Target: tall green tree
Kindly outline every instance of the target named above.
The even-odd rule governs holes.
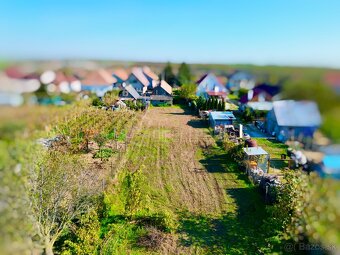
[[[219,101],[218,104],[218,110],[221,111],[223,110],[222,106],[223,107],[222,105],[222,101]]]
[[[218,99],[216,98],[214,98],[214,109],[218,110]]]
[[[177,81],[176,77],[173,72],[171,63],[169,62],[168,62],[163,71],[161,75],[161,79],[163,79],[172,86],[175,84],[177,84]]]
[[[197,107],[198,109],[202,109],[206,100],[201,96],[199,96],[199,98],[197,100]]]
[[[183,84],[180,89],[179,92],[180,97],[186,99],[194,99],[196,96],[196,91],[197,87],[196,84],[190,83],[192,84],[188,83],[190,84]]]
[[[225,111],[226,109],[226,104],[224,100],[222,103],[222,111]]]
[[[27,186],[27,190],[29,191],[30,209],[35,228],[41,245],[44,249],[45,255],[53,255],[53,247],[55,242],[60,236],[64,230],[68,228],[68,224],[82,213],[86,213],[91,205],[91,201],[85,198],[91,197],[90,190],[94,183],[92,178],[88,178],[90,172],[86,172],[84,162],[81,161],[79,157],[55,151],[49,151],[44,154],[41,159],[36,159],[34,167],[30,167],[30,171]]]
[[[178,72],[177,78],[180,86],[184,84],[192,82],[191,81],[191,73],[189,65],[184,62],[180,65]]]
[[[207,106],[207,110],[211,110],[213,105],[212,106],[213,101],[212,103],[212,98],[209,98],[208,101]]]

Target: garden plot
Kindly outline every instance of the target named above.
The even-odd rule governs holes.
[[[170,216],[172,222],[171,227],[174,238],[178,240],[177,245],[186,249],[183,254],[225,254],[234,249],[245,251],[257,251],[263,244],[264,236],[258,232],[265,215],[263,202],[259,194],[243,174],[234,160],[228,157],[224,150],[216,144],[214,139],[210,136],[205,122],[185,113],[182,109],[170,107],[168,108],[152,108],[147,111],[140,124],[140,128],[134,134],[128,146],[127,152],[118,172],[122,176],[126,173],[133,173],[142,172],[142,184],[138,184],[139,190],[137,199],[141,201],[138,205],[136,210],[138,217],[149,218],[161,214]],[[118,204],[119,194],[112,197],[113,218],[123,214],[122,206]],[[138,249],[132,239],[131,243],[127,242],[125,249]],[[122,178],[118,176],[114,179],[118,181]]]

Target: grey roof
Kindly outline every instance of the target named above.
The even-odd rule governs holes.
[[[321,125],[321,116],[316,103],[311,101],[302,101],[286,100],[277,101],[273,102],[273,107],[277,122],[279,126],[300,127],[317,127]]]
[[[248,155],[267,155],[268,153],[261,147],[246,147],[248,148],[243,148],[244,152]]]
[[[268,101],[263,101],[265,102],[248,102],[247,105],[251,108],[255,110],[259,110],[270,111],[273,107],[273,103]]]
[[[234,120],[236,119],[232,112],[230,111],[220,112],[222,111],[216,111],[214,112],[210,112],[210,115],[212,119],[217,120]]]
[[[165,80],[161,80],[160,84],[160,88],[161,86],[167,93],[171,95],[172,93],[172,88]]]
[[[159,95],[151,95],[150,98],[152,100],[172,100],[173,98],[171,96]]]
[[[125,89],[130,93],[133,98],[138,99],[140,96],[133,86],[132,85],[128,85],[124,87],[126,88]]]

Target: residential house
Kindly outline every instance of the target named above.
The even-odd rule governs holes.
[[[128,84],[132,85],[139,95],[143,96],[146,92],[148,87],[150,87],[150,82],[148,78],[144,73],[142,68],[138,67],[134,67],[131,72],[131,73],[126,81],[126,84]]]
[[[326,74],[324,79],[327,84],[330,85],[337,94],[340,94],[340,72],[330,72]]]
[[[28,73],[22,72],[20,68],[18,67],[10,67],[5,70],[3,74],[1,72],[0,75],[0,91],[5,92],[10,92],[19,94],[26,93],[31,93],[37,91],[40,87],[39,75],[35,73]]]
[[[117,69],[113,70],[112,75],[115,79],[116,79],[114,83],[112,84],[114,89],[121,89],[123,88],[123,84],[128,78],[128,74],[125,70],[120,68],[121,69]]]
[[[203,96],[206,100],[210,97],[217,97],[218,99],[225,100],[227,96],[227,90],[222,84],[218,78],[212,73],[208,73],[204,75],[196,82],[197,86],[196,95],[199,96]]]
[[[81,82],[81,90],[88,91],[95,93],[98,97],[102,97],[108,91],[112,90],[112,84],[117,81],[116,80],[109,72],[103,69],[102,69],[94,71],[90,71]]]
[[[142,69],[144,74],[148,80],[149,82],[149,84],[147,88],[148,91],[152,91],[159,83],[159,78],[148,66],[144,66]]]
[[[256,81],[255,76],[247,72],[241,71],[235,71],[235,72],[228,76],[228,81],[226,85],[226,86],[229,90],[233,92],[237,92],[241,89],[251,90],[252,89],[255,87]]]
[[[72,92],[80,92],[81,90],[81,83],[79,79],[74,75],[66,72],[63,70],[59,70],[55,71],[45,71],[40,77],[41,82],[46,85],[46,88],[48,92],[56,92],[67,93],[65,94]]]
[[[122,91],[120,91],[119,97],[123,100],[136,100],[141,98],[140,94],[139,94],[131,84],[129,84],[124,87],[123,87]]]
[[[172,88],[165,80],[161,80],[161,81],[158,86],[154,87],[154,88],[150,97],[151,104],[154,105],[164,104],[168,104],[172,105],[173,101],[172,92]]]
[[[265,126],[267,132],[276,136],[278,140],[284,142],[290,139],[296,139],[300,140],[311,139],[313,138],[315,132],[321,124],[321,116],[316,103],[311,101],[304,101],[284,100],[273,102],[273,109],[268,112],[266,121]]]
[[[267,84],[263,83],[250,90],[244,95],[240,98],[239,102],[245,106],[247,106],[253,109],[254,110],[263,110],[267,111],[271,110],[273,106],[272,101],[273,99],[277,98],[278,95],[281,89],[282,88],[278,86],[274,86]]]
[[[19,67],[11,67],[0,73],[0,105],[18,106],[24,103],[24,98],[22,94],[25,93],[32,93],[37,91],[40,87],[39,75],[35,73],[28,73],[22,72]],[[30,98],[26,98],[28,102],[33,104],[37,101],[35,96],[32,95]]]

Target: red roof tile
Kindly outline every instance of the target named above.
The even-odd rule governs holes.
[[[114,74],[122,80],[125,80],[123,81],[127,80],[128,76],[128,74],[125,69],[119,68],[121,69],[116,69],[113,71],[113,75]]]
[[[227,93],[225,92],[221,92],[207,91],[207,94],[211,96],[219,96],[226,97]]]
[[[85,85],[97,85],[101,86],[106,85],[111,85],[116,79],[109,74],[106,70],[102,69],[94,71],[88,73],[82,81],[82,84]]]
[[[328,74],[327,72],[324,78],[325,82],[330,85],[334,87],[340,87],[340,72],[329,72]]]

